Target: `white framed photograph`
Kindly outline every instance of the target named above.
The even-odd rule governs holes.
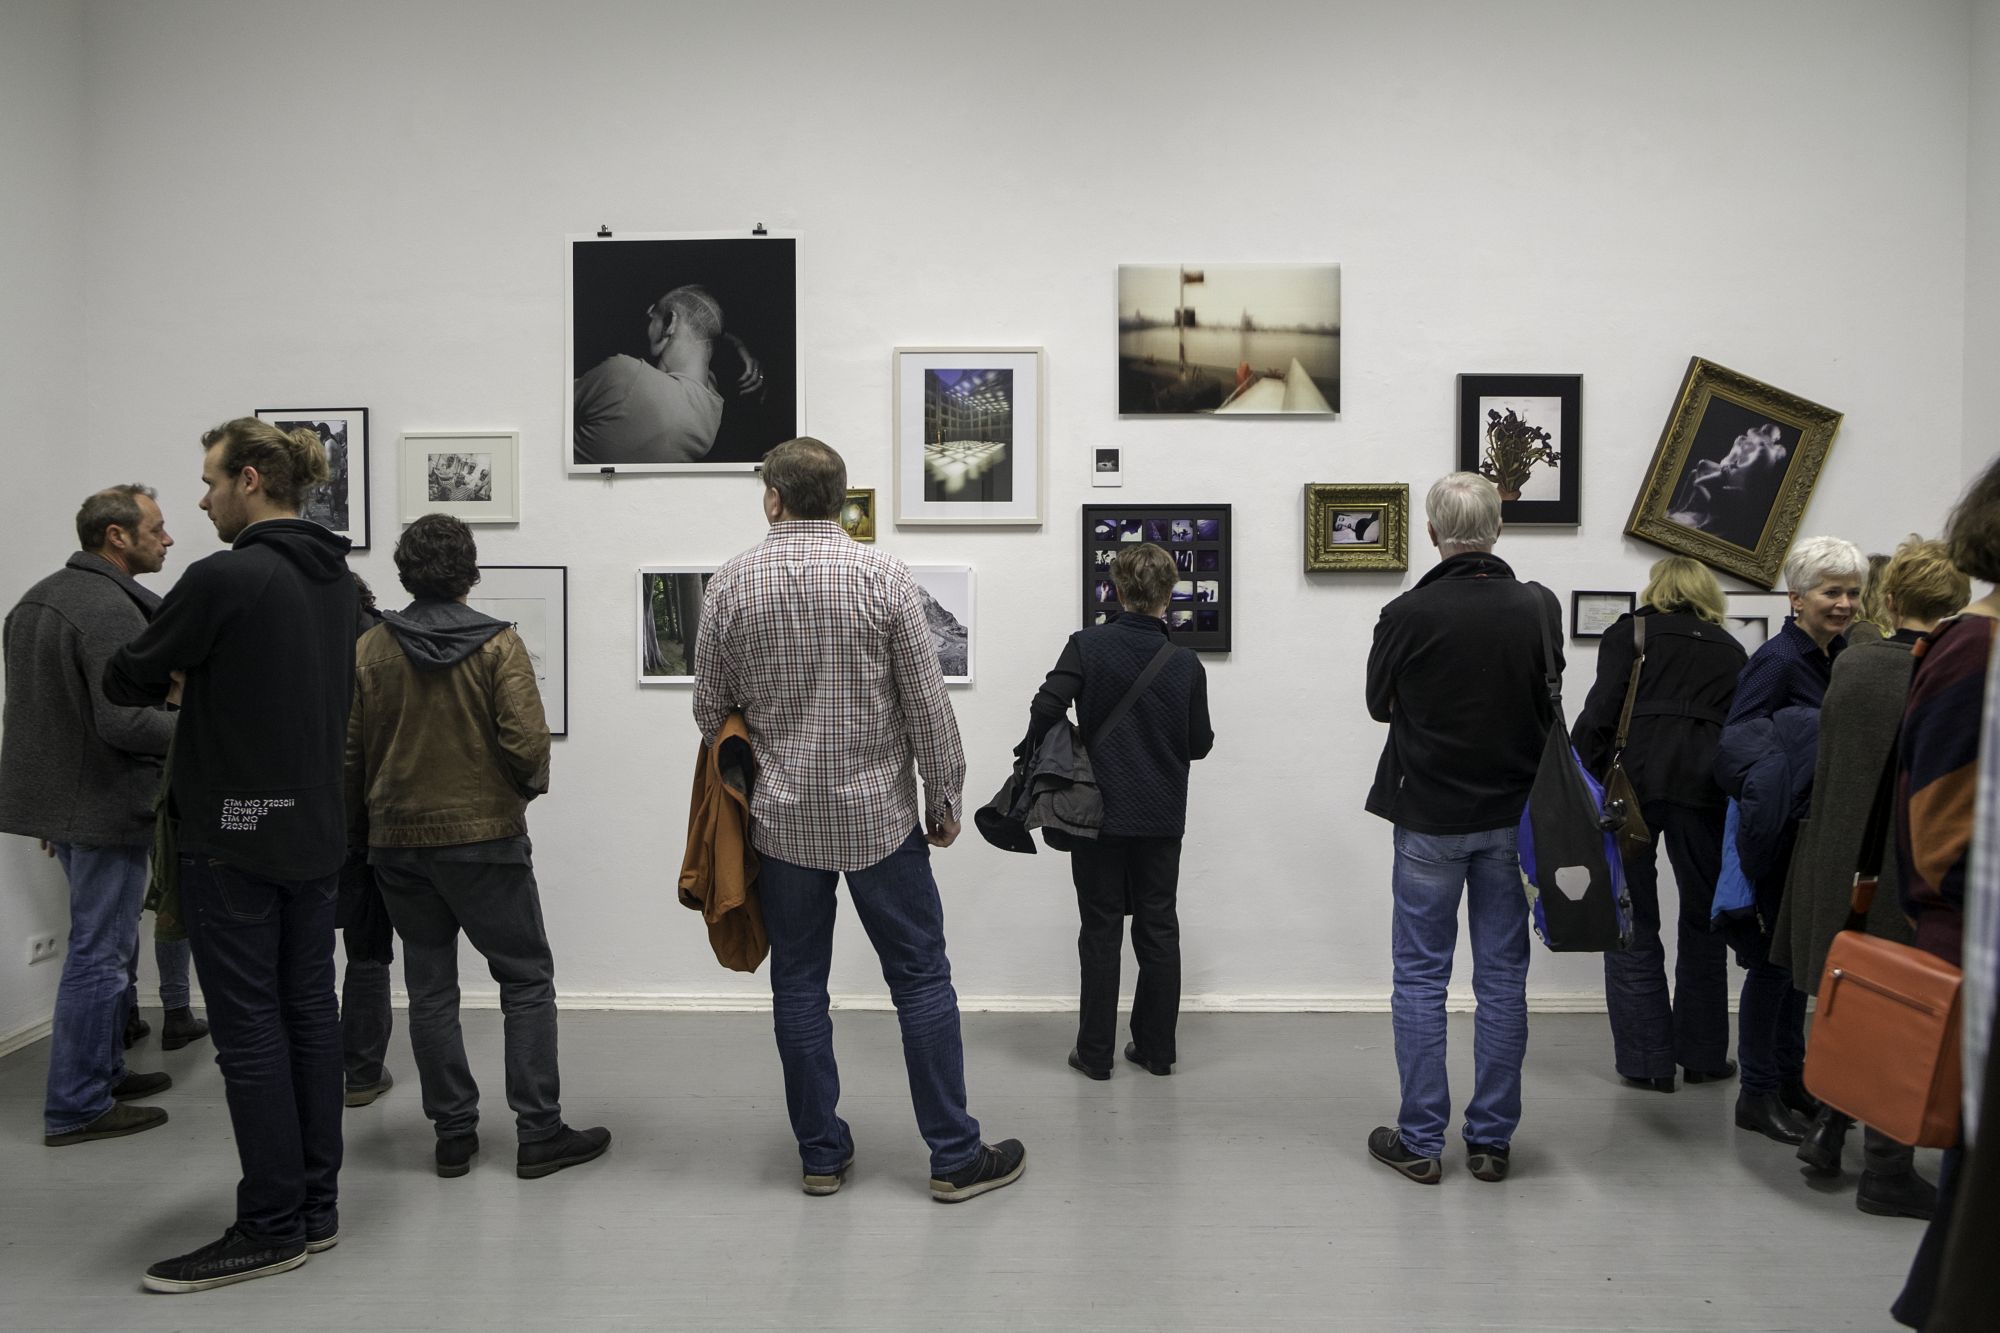
[[[690,685],[694,683],[694,656],[702,606],[708,582],[719,566],[642,566],[637,572],[636,633],[637,647],[637,680],[642,685]]]
[[[349,539],[354,550],[368,550],[370,543],[370,464],[368,440],[368,408],[259,408],[254,416],[286,432],[308,427],[317,433],[328,454],[330,477],[326,484],[308,493],[301,506],[301,516]]]
[[[473,609],[512,624],[522,639],[533,663],[548,726],[552,736],[567,736],[567,685],[568,651],[567,566],[480,565],[480,582],[469,593],[465,603]]]
[[[790,232],[735,232],[570,235],[564,448],[570,475],[754,471],[770,448],[803,433],[805,393],[798,316],[798,235]]]
[[[1044,522],[1045,473],[1043,349],[1034,347],[958,348],[904,347],[895,349],[893,364],[894,478],[894,522],[900,526],[952,525],[1041,526]]]
[[[446,513],[470,524],[519,522],[519,433],[507,431],[405,432],[401,437],[400,520],[407,524],[427,513]]]
[[[926,615],[946,685],[969,685],[974,681],[975,613],[974,569],[966,565],[910,565],[910,569],[924,597]]]

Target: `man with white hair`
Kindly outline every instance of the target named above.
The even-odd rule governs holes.
[[[744,369],[734,387],[737,394],[755,393],[762,385],[762,370],[737,338],[725,334],[723,307],[708,290],[695,284],[672,288],[646,309],[649,362],[622,353],[608,358],[574,381],[574,458],[580,464],[670,464],[699,462],[711,452],[722,422],[724,402],[710,368],[718,340],[728,337]]]
[[[1549,589],[1520,583],[1507,563],[1491,553],[1501,528],[1499,492],[1477,473],[1457,472],[1438,480],[1425,499],[1429,535],[1442,560],[1411,589],[1384,608],[1375,631],[1365,686],[1370,715],[1391,727],[1366,807],[1395,825],[1392,1017],[1401,1088],[1399,1120],[1370,1134],[1370,1155],[1419,1183],[1437,1184],[1450,1106],[1445,1060],[1445,1000],[1456,942],[1460,897],[1466,898],[1478,1005],[1475,1020],[1475,1085],[1464,1122],[1468,1169],[1481,1181],[1503,1181],[1521,1108],[1521,1070],[1527,1039],[1525,984],[1529,955],[1528,915],[1516,850],[1516,834],[1550,726],[1559,723],[1546,678],[1562,671],[1560,607]]]

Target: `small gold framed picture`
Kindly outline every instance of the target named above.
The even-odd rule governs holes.
[[[1406,571],[1408,567],[1409,487],[1405,484],[1340,484],[1308,483],[1305,487],[1305,571],[1314,572]]]
[[[876,539],[876,493],[874,489],[848,489],[840,514],[840,523],[852,539],[858,542],[873,543]]]

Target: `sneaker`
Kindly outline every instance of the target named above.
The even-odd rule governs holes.
[[[970,1164],[947,1177],[932,1177],[930,1183],[933,1200],[943,1203],[961,1202],[1010,1184],[1019,1178],[1025,1169],[1025,1148],[1017,1139],[1007,1139],[995,1145],[981,1144],[978,1153]]]
[[[1096,1081],[1105,1081],[1111,1077],[1111,1069],[1097,1069],[1085,1064],[1077,1048],[1073,1048],[1066,1059],[1069,1067]]]
[[[361,1086],[346,1086],[344,1092],[344,1105],[348,1108],[368,1106],[393,1087],[394,1083],[393,1076],[385,1069],[380,1080],[373,1084]]]
[[[303,1239],[277,1244],[252,1240],[233,1226],[219,1240],[184,1255],[155,1264],[147,1269],[142,1282],[146,1290],[165,1293],[191,1293],[288,1271],[306,1263],[308,1246]]]
[[[64,1133],[44,1136],[45,1146],[56,1147],[137,1134],[168,1122],[168,1112],[156,1107],[117,1104],[84,1127]]]
[[[125,1025],[123,1035],[123,1048],[129,1050],[151,1033],[151,1025],[142,1018],[138,1010],[134,1008]]]
[[[539,1178],[596,1159],[608,1149],[610,1138],[608,1129],[600,1127],[579,1131],[564,1125],[553,1138],[533,1143],[523,1143],[518,1147],[516,1175],[523,1179]]]
[[[161,1047],[168,1051],[180,1049],[207,1036],[210,1030],[208,1022],[194,1017],[190,1007],[184,1006],[165,1011],[163,1018]]]
[[[112,1090],[114,1101],[125,1102],[151,1096],[169,1089],[173,1082],[171,1076],[163,1072],[130,1073]]]
[[[439,1137],[436,1142],[435,1152],[436,1174],[444,1178],[454,1178],[464,1176],[469,1172],[471,1159],[479,1151],[479,1141],[476,1133]]]
[[[340,1237],[338,1223],[334,1222],[321,1229],[308,1229],[305,1244],[307,1254],[318,1254],[334,1248],[338,1244]]]
[[[1410,1179],[1422,1184],[1435,1185],[1441,1181],[1441,1165],[1439,1157],[1425,1157],[1410,1151],[1403,1143],[1399,1130],[1384,1125],[1372,1131],[1368,1140],[1368,1151],[1374,1159],[1397,1170]]]
[[[1497,1182],[1505,1180],[1510,1171],[1510,1147],[1506,1145],[1473,1142],[1468,1140],[1466,1144],[1468,1169],[1476,1179],[1487,1182]]]
[[[828,1196],[839,1192],[853,1164],[853,1158],[851,1154],[831,1174],[804,1173],[802,1188],[804,1193],[811,1196]]]

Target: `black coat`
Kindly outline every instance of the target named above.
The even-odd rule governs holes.
[[[1646,619],[1646,655],[1623,763],[1643,806],[1660,802],[1700,809],[1720,808],[1727,802],[1713,775],[1716,747],[1748,654],[1723,627],[1686,612],[1660,612],[1647,605],[1636,613]],[[1634,658],[1634,620],[1625,615],[1607,629],[1599,645],[1597,675],[1570,736],[1584,767],[1602,780],[1613,756],[1616,732]]]
[[[1519,583],[1507,563],[1488,553],[1465,553],[1448,558],[1384,608],[1376,628],[1367,671],[1366,697],[1370,716],[1391,726],[1365,808],[1413,832],[1436,835],[1482,832],[1518,822],[1535,778],[1549,727],[1558,721],[1545,676],[1563,670],[1561,608],[1549,589]]]

